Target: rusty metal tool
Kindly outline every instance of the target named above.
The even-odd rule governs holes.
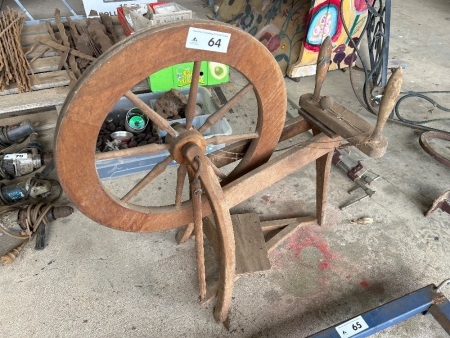
[[[450,134],[448,133],[432,131],[427,131],[420,136],[419,143],[424,151],[436,160],[442,164],[450,168],[450,159],[445,157],[441,154],[435,149],[434,149],[432,144],[432,140],[439,139],[446,141],[450,141]]]
[[[365,194],[365,195],[339,207],[340,210],[343,210],[352,205],[374,195],[375,191],[368,186],[374,181],[378,179],[380,176],[371,172],[365,168],[362,164],[360,160],[356,159],[349,153],[344,150],[336,149],[333,155],[332,163],[334,164],[346,173],[347,177],[357,184],[356,186],[348,191],[349,194],[361,188]]]
[[[57,219],[67,217],[73,213],[74,209],[69,206],[55,206],[51,204],[39,203],[41,204],[32,204],[20,207],[14,206],[4,206],[0,207],[0,232],[6,235],[0,237],[0,255],[5,254],[12,250],[23,242],[28,240],[34,234],[36,234],[36,246],[35,248],[39,250],[45,248],[45,226]],[[40,237],[37,235],[41,231]]]
[[[430,216],[435,210],[440,209],[445,212],[450,214],[450,190],[448,190],[443,193],[435,200],[430,208],[425,214],[425,216]]]

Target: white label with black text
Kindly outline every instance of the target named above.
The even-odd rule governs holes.
[[[352,337],[356,334],[367,329],[369,327],[365,321],[362,317],[363,316],[358,316],[338,326],[336,326],[336,329],[338,333],[341,338],[347,338]]]
[[[26,153],[13,153],[9,154],[6,154],[3,159],[11,159],[13,160],[19,158],[27,158],[28,156],[28,154]]]
[[[188,33],[186,44],[186,48],[197,49],[218,52],[223,53],[227,53],[229,43],[231,34],[217,31],[207,30],[198,28],[190,27]]]

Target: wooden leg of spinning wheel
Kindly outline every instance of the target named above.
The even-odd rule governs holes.
[[[223,323],[228,317],[234,285],[236,263],[235,252],[235,245],[233,229],[229,208],[224,196],[222,188],[207,159],[200,148],[195,143],[189,143],[183,147],[183,154],[191,166],[195,170],[198,166],[197,161],[200,160],[201,165],[200,176],[200,180],[202,184],[202,188],[206,191],[217,228],[219,252],[220,252],[220,274],[217,298],[214,314],[216,321]]]
[[[180,244],[184,243],[189,239],[192,234],[194,230],[194,223],[189,223],[188,225],[184,226],[177,231],[176,236],[176,240],[178,244]]]
[[[326,211],[328,188],[329,188],[329,178],[331,170],[331,166],[334,149],[328,153],[320,157],[316,161],[316,211],[317,223],[324,226],[325,222]],[[321,132],[317,129],[313,128],[313,134],[316,135]]]
[[[191,191],[193,207],[194,225],[197,259],[197,266],[199,286],[199,292],[200,300],[204,299],[206,295],[206,288],[205,265],[203,234],[202,207],[202,191],[200,181],[198,175],[194,175],[193,179],[191,181]],[[200,172],[200,167],[197,167],[198,173]]]

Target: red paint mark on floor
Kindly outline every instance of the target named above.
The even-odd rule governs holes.
[[[266,195],[264,195],[260,198],[265,202],[268,203],[270,199],[270,196]]]
[[[368,288],[369,287],[369,283],[366,281],[361,281],[360,284],[363,288]]]
[[[301,257],[302,250],[308,247],[313,247],[320,251],[323,257],[319,262],[318,266],[320,270],[327,270],[331,268],[331,263],[329,262],[336,258],[336,255],[331,252],[328,242],[324,239],[320,233],[315,231],[309,227],[301,228],[294,234],[288,239],[288,247],[290,251],[294,253],[297,257]]]
[[[330,265],[329,261],[325,260],[321,260],[318,265],[320,270],[325,270],[329,269]]]
[[[324,286],[328,285],[330,281],[329,282],[329,278],[326,276],[323,275],[319,277],[319,284]]]

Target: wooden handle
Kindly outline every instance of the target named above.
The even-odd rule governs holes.
[[[332,45],[329,35],[322,43],[317,60],[317,64],[315,80],[315,87],[313,96],[318,102],[320,98],[320,92],[331,61]]]
[[[389,79],[385,88],[383,96],[381,100],[380,107],[378,112],[378,116],[376,124],[371,136],[371,140],[376,142],[380,140],[382,136],[382,131],[387,120],[395,104],[400,91],[403,79],[403,71],[400,67],[392,71],[393,72]]]

